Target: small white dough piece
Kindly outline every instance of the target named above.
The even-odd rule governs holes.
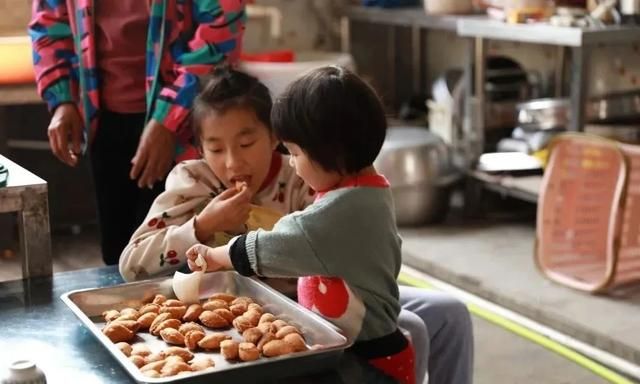
[[[186,274],[177,271],[174,273],[172,285],[173,290],[177,298],[181,301],[188,304],[199,303],[200,299],[199,294],[201,281],[206,269],[206,261],[202,255],[198,255],[194,263],[202,268],[200,269],[202,270]]]

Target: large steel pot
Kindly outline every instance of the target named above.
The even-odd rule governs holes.
[[[416,127],[394,127],[389,129],[383,146],[379,155],[374,163],[378,171],[386,176],[390,183],[395,205],[396,218],[398,225],[417,225],[437,222],[444,219],[448,210],[452,184],[459,178],[459,174],[453,170],[449,149],[441,138],[425,129]]]

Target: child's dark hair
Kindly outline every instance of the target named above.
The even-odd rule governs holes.
[[[341,173],[355,173],[372,164],[379,152],[385,139],[387,124],[383,108],[375,91],[354,73],[336,66],[330,66],[313,70],[292,83],[274,105],[271,117],[274,131],[279,140],[296,144],[314,161],[328,171],[335,171]]]
[[[232,108],[246,108],[254,111],[258,119],[271,131],[270,115],[272,107],[272,100],[268,88],[255,77],[237,70],[226,68],[215,69],[213,74],[203,80],[201,91],[195,98],[193,106],[193,126],[195,139],[199,141],[201,134],[201,126],[203,119],[213,112],[223,113]]]

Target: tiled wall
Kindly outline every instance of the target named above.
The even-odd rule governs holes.
[[[25,35],[30,16],[31,8],[31,0],[0,0],[0,36],[6,36]]]

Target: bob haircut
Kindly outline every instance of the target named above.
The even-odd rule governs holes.
[[[279,140],[296,144],[314,161],[327,171],[333,171],[343,174],[355,173],[372,164],[379,152],[385,139],[387,124],[382,104],[375,91],[355,74],[343,68],[335,66],[327,66],[310,71],[292,83],[274,105],[271,116],[274,133]]]

